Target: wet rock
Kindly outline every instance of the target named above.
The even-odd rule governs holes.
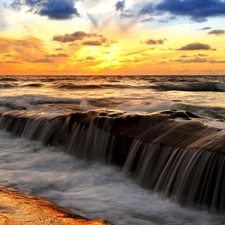
[[[47,225],[113,225],[105,219],[91,220],[82,216],[76,214],[60,206],[41,197],[27,195],[17,190],[0,186],[0,225],[41,225],[39,224]]]

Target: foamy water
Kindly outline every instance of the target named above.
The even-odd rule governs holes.
[[[8,133],[0,132],[0,184],[9,187],[15,188],[29,194],[42,196],[81,215],[94,219],[94,218],[105,217],[116,225],[160,225],[164,224],[169,225],[187,224],[202,225],[221,225],[225,223],[225,216],[221,215],[213,215],[206,212],[201,212],[183,208],[160,196],[142,188],[138,185],[130,178],[126,177],[119,168],[96,163],[91,165],[84,161],[79,161],[63,153],[58,149],[54,147],[46,147],[39,143],[20,138],[13,137]]]

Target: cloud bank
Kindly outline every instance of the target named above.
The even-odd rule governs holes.
[[[75,0],[47,0],[49,1],[41,0],[14,0],[11,5],[14,9],[19,9],[23,7],[29,7],[31,13],[37,14],[41,16],[46,16],[50,19],[57,20],[65,20],[73,18],[75,16],[79,16],[79,14],[76,8],[75,7]]]
[[[187,51],[198,50],[210,50],[212,49],[210,45],[201,43],[190,43],[192,44],[188,44],[176,50],[183,50]]]
[[[111,46],[109,45],[116,42],[108,39],[104,36],[100,34],[94,33],[86,33],[82,31],[78,31],[71,34],[59,35],[55,35],[53,38],[54,41],[63,42],[61,43],[66,43],[80,41],[82,45],[87,46]]]
[[[157,14],[169,13],[176,16],[184,16],[189,17],[193,20],[197,22],[201,22],[205,21],[209,18],[212,17],[225,16],[225,2],[221,0],[168,0],[163,0],[163,1],[157,4],[149,3],[145,3],[142,7],[139,13],[141,15],[143,15],[150,14],[148,15]]]
[[[162,39],[156,40],[152,39],[148,39],[148,40],[144,42],[148,45],[151,45],[164,44],[164,41],[167,39]]]
[[[225,34],[225,30],[213,30],[207,33],[209,34],[213,34],[218,36],[221,35]]]

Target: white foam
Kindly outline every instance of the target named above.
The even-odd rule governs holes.
[[[218,120],[216,120],[208,118],[204,118],[203,120],[202,118],[202,122],[208,126],[219,129],[220,130],[221,130],[225,131],[225,122]]]
[[[166,199],[164,199],[157,195],[143,189],[130,178],[126,177],[119,168],[100,164],[89,164],[86,162],[79,161],[59,151],[59,149],[46,147],[39,143],[13,137],[10,134],[0,131],[0,184],[5,186],[17,188],[29,194],[38,195],[42,196],[81,215],[91,218],[105,217],[117,225],[174,225],[178,224],[205,225],[221,225],[225,223],[225,215],[211,215],[206,212],[200,212],[182,208]]]

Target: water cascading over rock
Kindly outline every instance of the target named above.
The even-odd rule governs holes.
[[[123,112],[105,111],[100,111],[78,112],[68,115],[57,116],[52,118],[34,115],[19,113],[5,113],[0,116],[0,128],[10,132],[20,137],[41,141],[47,145],[59,146],[64,151],[80,159],[85,159],[93,161],[100,161],[115,164],[122,167],[125,172],[133,176],[146,188],[162,194],[184,206],[193,207],[200,209],[205,209],[214,212],[223,212],[225,208],[225,133],[223,129],[210,126],[204,123],[204,119],[192,114],[188,112],[169,110],[146,115],[130,115]]]

